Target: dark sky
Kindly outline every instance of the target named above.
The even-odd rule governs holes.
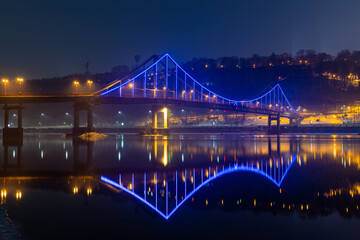
[[[71,73],[84,71],[84,62],[89,61],[91,72],[109,71],[113,66],[121,64],[134,64],[134,54],[141,54],[141,62],[153,54],[169,53],[181,62],[192,59],[193,57],[250,56],[255,53],[263,55],[286,52],[294,54],[300,49],[311,49],[335,54],[342,49],[358,50],[360,41],[360,19],[359,15],[360,1],[348,0],[223,0],[216,1],[208,0],[158,0],[100,1],[82,0],[0,0],[0,76],[13,78],[19,74],[27,79],[44,77],[59,76]]]

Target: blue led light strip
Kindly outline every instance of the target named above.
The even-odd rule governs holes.
[[[143,72],[149,71],[149,69],[153,68],[151,67],[157,66],[157,63],[161,61],[165,56],[166,58],[166,55],[163,56],[155,62],[152,64],[146,69],[140,73],[138,74],[134,77],[128,80],[123,83],[120,84],[120,85],[106,91],[102,93],[101,92],[101,96],[103,96],[112,92],[117,89],[122,87],[128,84],[135,79],[143,74],[145,73]]]
[[[166,219],[168,219],[167,216],[155,207],[153,206],[142,198],[125,187],[111,180],[110,179],[103,176],[101,176],[101,181],[102,181],[111,185],[115,187],[120,189],[136,198],[147,205],[149,207],[159,214],[161,216],[165,218]]]
[[[144,73],[144,96],[146,99],[146,93],[147,81],[146,70]]]
[[[125,82],[102,93],[101,92],[101,96],[103,96],[110,93],[115,90],[122,87],[130,82],[135,80],[138,77],[148,71],[153,67],[155,66],[156,70],[155,76],[156,80],[155,85],[155,92],[157,92],[157,64],[166,57],[166,66],[168,66],[168,59],[169,59],[175,64],[176,68],[176,88],[177,88],[177,80],[178,68],[182,71],[184,72],[185,76],[185,101],[186,99],[186,78],[190,78],[192,80],[202,88],[209,92],[209,102],[212,95],[216,95],[216,98],[220,98],[224,101],[228,101],[230,105],[232,103],[235,105],[245,103],[251,103],[262,99],[263,98],[267,99],[268,95],[269,96],[271,100],[271,92],[274,92],[274,101],[275,99],[275,89],[278,88],[280,89],[281,93],[285,99],[287,104],[290,106],[290,111],[294,113],[296,112],[288,100],[281,87],[278,83],[271,89],[266,93],[256,98],[249,100],[235,100],[224,97],[211,91],[197,81],[182,68],[169,54],[165,54],[155,62],[143,71],[137,75]],[[177,93],[177,89],[176,89],[175,94]],[[287,111],[286,107],[285,106],[285,111]],[[166,77],[167,79],[167,75],[166,73]],[[157,97],[157,93],[155,93],[156,95]]]
[[[158,66],[156,62],[155,69],[155,98],[157,98],[157,93],[158,79]]]

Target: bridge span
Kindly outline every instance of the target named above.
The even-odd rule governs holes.
[[[56,103],[66,102],[73,103],[74,115],[73,134],[78,135],[85,132],[94,131],[93,122],[93,106],[103,104],[132,104],[153,105],[153,129],[155,133],[159,128],[157,118],[158,113],[164,114],[164,127],[161,129],[168,129],[167,118],[167,109],[172,106],[177,106],[214,109],[234,111],[264,115],[268,116],[268,125],[270,130],[272,120],[276,122],[277,129],[279,129],[281,117],[290,119],[291,123],[299,120],[299,116],[290,103],[279,84],[275,85],[272,89],[262,95],[249,100],[241,100],[231,99],[218,94],[208,88],[188,74],[170,55],[166,54],[161,57],[147,61],[125,77],[114,81],[104,88],[91,94],[47,94],[41,95],[33,94],[0,96],[0,104],[3,104],[4,116],[4,124],[3,137],[18,136],[22,136],[23,132],[22,121],[22,112],[25,104]],[[18,124],[17,128],[11,128],[8,126],[10,110],[18,111]],[[79,122],[79,111],[87,111],[87,127],[80,127]]]

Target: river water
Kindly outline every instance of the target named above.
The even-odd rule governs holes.
[[[92,142],[75,139],[67,139],[57,134],[26,134],[22,142],[12,143],[4,142],[0,150],[1,181],[0,238],[49,239],[135,239],[143,238],[174,239],[228,239],[232,238],[321,239],[358,239],[360,235],[360,135],[297,135],[291,136],[196,134],[161,136],[111,135],[103,139]]]

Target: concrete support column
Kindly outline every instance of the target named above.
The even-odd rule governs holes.
[[[165,107],[162,111],[164,115],[164,119],[163,117],[164,123],[164,128],[167,129],[168,127],[168,109],[166,108]]]
[[[156,111],[152,111],[152,116],[153,124],[153,128],[156,129],[158,128],[157,120],[157,116],[158,112]]]

